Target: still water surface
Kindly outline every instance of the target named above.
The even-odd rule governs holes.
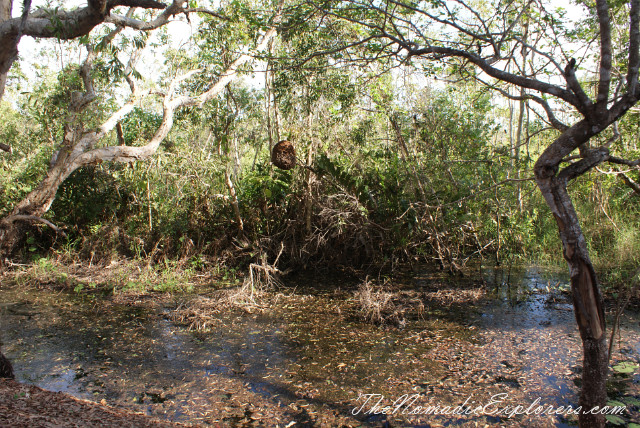
[[[458,405],[464,402],[486,403],[493,394],[504,393],[512,404],[527,404],[539,398],[547,405],[576,405],[580,372],[581,346],[571,306],[557,289],[568,282],[561,274],[546,274],[536,267],[511,272],[484,270],[484,298],[475,304],[427,304],[424,312],[397,326],[375,326],[364,323],[356,315],[356,303],[348,287],[307,286],[281,298],[282,306],[262,314],[220,312],[208,332],[195,332],[168,320],[172,306],[119,304],[51,290],[22,290],[4,285],[0,289],[0,335],[5,353],[14,363],[18,380],[48,389],[147,413],[159,418],[202,424],[244,425],[249,421],[272,417],[280,423],[322,424],[321,412],[332,416],[323,423],[410,424],[416,426],[465,425],[474,419],[462,417],[417,417],[367,413],[368,405],[355,414],[364,401],[363,394],[379,394],[389,401],[406,394],[420,394],[426,404]],[[625,314],[615,358],[640,362],[640,323],[637,314]],[[527,426],[527,419],[488,416],[482,417],[482,423],[497,426]],[[420,274],[404,286],[417,296],[432,285],[433,277]],[[537,419],[538,426],[567,426],[563,418]],[[636,394],[640,378],[625,379]],[[637,417],[637,408],[630,408],[632,420]],[[267,409],[264,415],[254,409]]]

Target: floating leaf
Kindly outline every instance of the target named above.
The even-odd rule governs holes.
[[[615,415],[607,415],[604,417],[608,420],[607,421],[615,425],[625,425],[625,420]]]
[[[613,365],[613,370],[618,373],[624,374],[628,374],[632,373],[638,368],[638,364],[629,361],[625,361],[619,363],[614,366]]]

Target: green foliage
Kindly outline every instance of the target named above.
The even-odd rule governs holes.
[[[155,112],[146,111],[136,106],[124,119],[122,123],[124,145],[144,145],[152,138],[162,121],[162,116]]]
[[[399,261],[436,260],[444,266],[460,265],[472,257],[486,257],[501,263],[560,260],[557,227],[531,177],[534,159],[555,136],[533,115],[524,126],[526,142],[515,148],[509,108],[471,81],[444,85],[429,82],[430,72],[470,77],[461,62],[418,64],[408,59],[400,71],[379,38],[345,50],[347,41],[368,36],[375,30],[322,14],[307,4],[285,6],[277,42],[253,66],[269,68],[268,91],[262,85],[264,77],[247,65],[239,72],[248,78],[229,85],[222,95],[202,107],[177,110],[173,129],[154,159],[122,165],[105,163],[79,169],[63,183],[47,217],[65,228],[70,239],[56,243],[89,258],[114,259],[124,254],[134,260],[149,259],[172,272],[166,260],[180,260],[194,270],[209,268],[214,261],[233,253],[238,264],[254,261],[259,249],[275,256],[281,247],[287,263],[327,262],[332,254],[343,254],[342,263],[392,265]],[[108,44],[106,27],[79,41],[94,46],[98,54],[93,71],[98,99],[71,123],[80,132],[91,130],[119,105],[124,94],[112,89],[123,83],[124,54],[145,46],[162,54],[160,71],[154,75],[137,76],[141,88],[163,87],[175,76],[199,67],[202,71],[176,88],[176,94],[196,95],[208,89],[240,53],[247,51],[272,23],[271,5],[236,0],[219,3],[217,10],[225,19],[203,15],[191,49],[171,47],[169,35],[122,34]],[[40,182],[62,140],[72,95],[84,89],[76,65],[66,65],[60,72],[41,70],[29,93],[16,94],[16,103],[0,106],[0,140],[15,150],[1,158],[0,210],[5,214]],[[577,181],[571,189],[596,266],[605,268],[604,283],[632,282],[640,251],[640,214],[635,196],[614,175],[592,174]],[[163,119],[157,100],[139,103],[121,122],[121,135],[113,131],[101,144],[147,145]],[[505,23],[520,19],[541,20],[562,30],[568,39],[581,40],[595,30],[593,17],[568,27],[567,11],[557,7],[547,13],[510,7],[504,10]],[[302,167],[283,172],[269,164],[269,146],[279,139],[290,138],[297,150],[299,164],[308,164],[316,173]],[[628,158],[640,158],[636,140],[640,127],[637,113],[620,121],[621,137],[611,147]],[[323,5],[355,19],[380,23],[379,11],[335,3]],[[24,252],[37,256],[45,246],[33,232]],[[180,279],[158,275],[163,290],[180,289]],[[444,14],[443,2],[433,0],[434,14]],[[237,203],[244,230],[239,231],[233,203]],[[411,17],[410,9],[398,6],[397,15]],[[523,26],[515,25],[513,36],[523,37]],[[614,39],[624,43],[622,32],[614,28]],[[506,55],[512,39],[506,39],[501,46]],[[621,4],[612,5],[612,14],[621,14]],[[225,176],[231,181],[238,200],[234,199]],[[13,79],[23,79],[21,70],[14,70]],[[236,268],[222,263],[221,272]],[[352,62],[354,52],[364,61]],[[607,140],[613,135],[607,131],[600,138]],[[638,182],[637,171],[628,172]]]

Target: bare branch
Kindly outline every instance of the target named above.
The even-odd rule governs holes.
[[[575,74],[576,59],[572,59],[565,68],[563,73],[568,87],[575,95],[579,102],[573,105],[587,118],[591,113],[591,109],[593,105],[592,101],[589,98],[584,91]]]
[[[571,164],[558,173],[558,179],[565,182],[565,183],[580,176],[594,167],[609,159],[609,150],[605,148],[598,148],[596,149],[586,150],[584,156],[578,161]]]
[[[485,81],[474,75],[474,78],[486,86],[498,92],[505,97],[517,101],[524,101],[531,100],[541,105],[545,111],[550,124],[556,129],[560,131],[565,131],[570,127],[559,120],[558,120],[548,102],[544,99],[533,94],[515,95],[509,93],[498,86]]]
[[[633,161],[626,159],[611,156],[606,160],[609,162],[614,164],[627,165],[625,166],[635,167],[640,165],[640,159],[638,160]]]
[[[628,92],[634,96],[638,90],[638,75],[640,67],[640,0],[631,0],[630,16],[629,47],[629,61],[627,77],[627,82]]]
[[[203,8],[187,8],[182,11],[186,14],[193,13],[200,13],[214,17],[220,20],[227,21],[231,20],[229,18],[220,14],[209,9]]]
[[[598,109],[604,112],[606,111],[609,94],[611,78],[612,59],[611,32],[611,25],[609,13],[609,8],[607,0],[596,0],[596,7],[600,29],[600,60],[599,81],[596,102]]]
[[[640,196],[640,185],[636,182],[623,173],[619,173],[618,175],[627,186],[633,190],[636,195]]]
[[[170,84],[163,103],[163,119],[155,134],[145,146],[111,146],[93,149],[89,151],[85,151],[95,146],[96,142],[109,132],[116,127],[117,123],[132,109],[137,99],[144,94],[134,93],[127,104],[115,113],[100,127],[98,132],[87,134],[74,150],[75,158],[72,163],[77,167],[101,161],[108,161],[129,162],[137,160],[147,159],[155,153],[172,128],[174,115],[176,109],[187,106],[196,106],[201,107],[220,93],[237,75],[239,67],[254,57],[249,52],[237,58],[221,75],[218,80],[209,90],[198,96],[185,96],[173,97],[175,89],[179,83],[189,78],[202,70],[192,70],[174,79]],[[264,50],[270,41],[277,33],[275,26],[281,21],[282,1],[280,7],[273,20],[273,26],[263,35],[256,48],[257,51]]]
[[[559,86],[547,83],[542,81],[511,73],[493,66],[490,62],[479,56],[471,52],[447,47],[441,47],[435,46],[420,48],[415,48],[411,46],[402,46],[409,52],[409,56],[427,56],[432,55],[444,57],[457,57],[466,59],[477,66],[491,77],[525,88],[534,90],[554,96],[555,96],[580,109],[580,103],[573,93]],[[396,43],[400,42],[396,39]]]
[[[26,215],[16,214],[18,215],[13,215],[6,217],[1,221],[4,223],[12,223],[16,221],[26,221],[43,223],[61,235],[66,236],[65,232],[57,226],[48,220],[42,218],[37,216],[31,215]]]
[[[161,14],[151,21],[143,21],[136,19],[129,15],[123,16],[112,14],[105,17],[104,21],[110,23],[125,27],[131,28],[144,31],[148,31],[159,28],[169,22],[170,18],[185,11],[182,6],[187,0],[174,0],[171,5],[165,8]]]

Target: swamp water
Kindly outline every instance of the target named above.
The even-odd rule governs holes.
[[[483,406],[494,400],[503,401],[489,409],[500,409],[507,405],[529,405],[537,399],[546,406],[578,405],[576,380],[580,377],[581,344],[570,304],[561,294],[544,290],[567,282],[533,268],[508,275],[498,271],[486,271],[483,298],[473,304],[446,298],[466,292],[439,281],[435,295],[433,276],[419,275],[402,288],[425,303],[421,311],[393,326],[374,326],[359,321],[354,293],[335,287],[328,291],[305,285],[314,292],[282,294],[274,307],[263,314],[223,313],[216,315],[209,332],[195,332],[171,322],[167,315],[173,308],[139,302],[117,303],[49,290],[22,290],[4,285],[0,287],[0,336],[5,354],[13,361],[18,381],[148,414],[158,418],[207,426],[361,426],[569,426],[571,421],[557,416],[455,415],[422,415],[418,406]],[[640,362],[640,316],[630,313],[623,316],[613,359]],[[640,376],[620,379],[615,393],[638,399]],[[405,394],[420,397],[393,413],[381,411]],[[624,418],[638,423],[638,407],[630,406]],[[431,293],[441,300],[424,299]]]

